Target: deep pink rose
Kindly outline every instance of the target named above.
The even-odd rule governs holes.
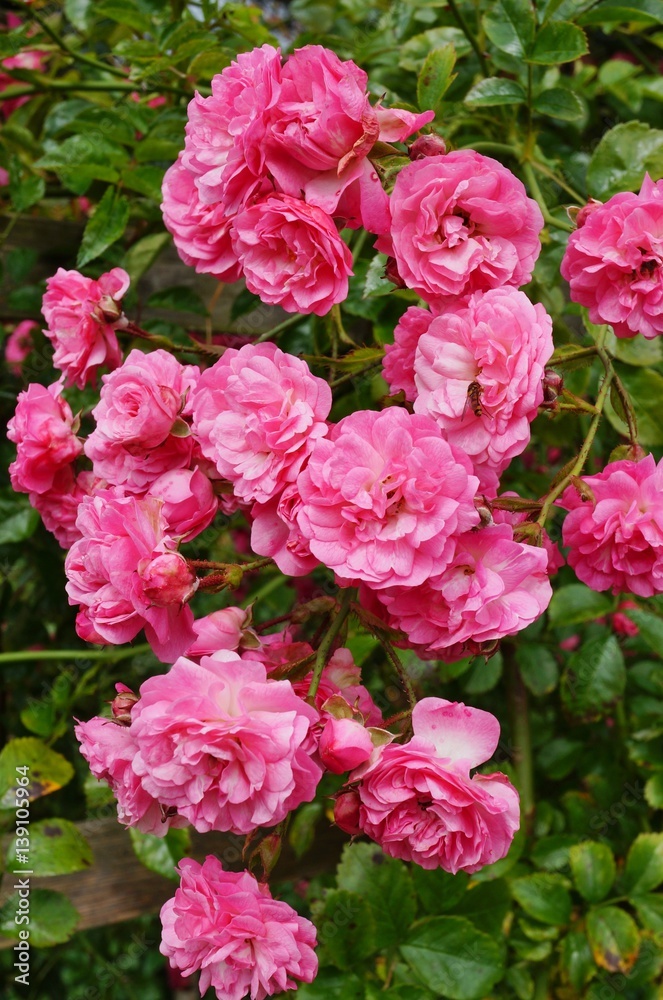
[[[141,588],[144,598],[157,608],[165,608],[171,605],[183,605],[194,595],[197,585],[197,581],[183,556],[176,552],[162,552],[152,558],[144,558],[138,565],[138,571],[141,581]]]
[[[396,406],[382,411],[356,411],[331,428],[328,438],[319,439],[297,483],[303,500],[297,516],[299,526],[314,555],[346,584],[363,580],[376,589],[400,584],[407,587],[417,587],[433,573],[439,573],[447,563],[451,536],[470,528],[480,520],[473,503],[478,482],[466,457],[447,443],[433,420],[423,415],[413,415]]]
[[[394,329],[394,343],[386,345],[383,363],[383,374],[392,394],[402,391],[409,402],[414,402],[417,395],[414,364],[418,344],[422,335],[428,331],[435,315],[431,310],[410,305]]]
[[[524,293],[509,286],[473,294],[467,301],[448,307],[431,322],[428,332],[420,336],[415,359],[415,381],[418,392],[414,405],[415,412],[427,414],[437,422],[448,441],[470,457],[481,480],[483,470],[499,475],[514,457],[524,450],[530,438],[530,424],[544,398],[543,383],[544,369],[553,352],[552,320],[541,304],[532,304]]]
[[[214,462],[220,475],[232,483],[235,494],[242,500],[266,502],[281,493],[296,477],[317,439],[326,433],[326,421],[331,405],[331,391],[325,381],[312,375],[305,362],[283,352],[271,342],[258,345],[247,345],[239,350],[228,349],[217,363],[202,374],[192,397],[193,429],[205,457]]]
[[[361,723],[351,718],[329,718],[324,727],[318,743],[318,750],[320,758],[326,769],[337,775],[355,768],[368,760],[373,751],[373,745],[370,733]]]
[[[80,752],[89,763],[91,772],[97,779],[107,781],[117,801],[118,821],[124,825],[137,828],[142,832],[162,837],[173,827],[178,828],[188,825],[184,819],[168,812],[144,790],[132,766],[137,750],[135,741],[128,726],[119,724],[108,718],[96,717],[87,722],[78,722],[75,728],[75,734],[80,743]]]
[[[231,235],[233,248],[243,271],[247,287],[265,303],[277,304],[289,312],[314,313],[320,316],[326,315],[334,304],[344,301],[348,293],[348,278],[353,274],[351,253],[330,217],[320,209],[290,195],[273,194],[247,207],[235,218]]]
[[[639,194],[624,191],[612,197],[603,205],[593,205],[591,211],[577,218],[579,228],[571,234],[561,266],[562,276],[569,282],[571,298],[589,309],[590,320],[596,324],[611,324],[617,337],[626,338],[635,336],[639,332],[648,340],[663,333],[663,179],[654,183],[646,173]]]
[[[163,927],[160,952],[187,977],[200,969],[199,989],[202,997],[211,986],[219,1000],[260,1000],[313,981],[317,973],[318,963],[314,950],[317,942],[315,926],[284,902],[273,899],[267,884],[258,882],[250,872],[226,872],[216,857],[208,855],[202,865],[189,858],[182,859],[178,867],[181,883],[174,896],[163,905],[160,916]]]
[[[107,486],[107,482],[100,480],[91,471],[83,471],[75,475],[71,467],[67,466],[59,470],[50,489],[43,493],[30,493],[30,503],[39,513],[46,529],[53,534],[63,548],[68,549],[80,538],[81,534],[76,524],[79,506],[85,497]]]
[[[58,382],[46,387],[34,382],[19,394],[15,414],[7,424],[7,436],[17,447],[17,458],[9,467],[12,486],[15,491],[22,492],[44,493],[53,488],[57,475],[81,454],[83,447],[81,440],[76,436],[77,424],[68,403],[61,395],[62,385]]]
[[[180,588],[174,593],[162,594],[163,599],[158,606],[154,604],[153,560],[167,553],[175,555],[176,542],[167,535],[160,502],[151,498],[117,497],[108,490],[83,499],[80,505],[76,526],[81,535],[69,551],[65,563],[69,603],[82,605],[76,622],[78,635],[90,642],[120,644],[133,640],[142,627],[156,655],[165,662],[171,662],[191,645],[195,638],[192,626],[193,616],[190,608],[181,606],[186,563],[178,556]],[[194,586],[189,573],[187,590]]]
[[[169,535],[180,538],[183,543],[192,540],[208,527],[215,517],[219,505],[210,480],[199,468],[193,469],[177,469],[166,472],[152,483],[147,494],[163,501],[163,515],[168,526]]]
[[[406,745],[391,743],[376,750],[371,762],[350,775],[350,782],[359,779],[358,793],[361,800],[359,822],[362,832],[374,839],[388,855],[415,863],[426,869],[442,868],[453,874],[461,870],[472,873],[505,857],[520,823],[518,794],[504,774],[497,773],[486,776],[477,774],[470,778],[469,772],[492,756],[499,741],[499,722],[490,713],[438,698],[425,698],[416,705],[412,713],[413,737]]]
[[[193,622],[193,628],[196,635],[195,641],[187,651],[186,656],[195,658],[212,655],[222,649],[234,651],[238,649],[242,641],[244,631],[250,625],[250,614],[244,609],[237,607],[228,607],[214,612]]]
[[[38,329],[38,324],[30,320],[24,320],[17,324],[5,342],[5,361],[10,372],[17,377],[22,374],[23,365],[33,348],[32,332]]]
[[[302,802],[312,800],[322,773],[306,751],[310,727],[317,721],[318,712],[296,696],[289,681],[268,681],[264,665],[241,659],[236,653],[223,649],[211,657],[203,657],[199,665],[181,656],[167,674],[145,680],[140,690],[141,697],[133,711],[131,729],[140,750],[133,763],[146,791],[187,818],[200,833],[215,830],[246,834],[261,826],[274,826]]]
[[[251,548],[256,554],[273,558],[280,571],[288,576],[303,576],[308,574],[319,564],[319,560],[311,554],[308,542],[302,535],[297,522],[297,512],[302,503],[297,484],[291,484],[278,496],[264,504],[254,504],[252,509]]]
[[[574,486],[568,486],[558,503],[569,512],[563,524],[563,543],[570,548],[566,559],[580,580],[596,591],[612,590],[614,594],[625,592],[647,597],[663,592],[663,461],[656,464],[654,456],[648,455],[639,462],[625,460],[610,463],[596,476],[583,476],[583,482],[593,495],[594,499],[581,498]]]
[[[453,553],[446,569],[419,589],[400,587],[376,592],[380,602],[387,608],[390,625],[406,633],[409,644],[428,657],[457,659],[464,655],[462,648],[475,653],[481,643],[493,641],[522,630],[540,617],[548,605],[552,595],[548,574],[548,557],[545,549],[514,541],[512,526],[492,524],[480,530],[467,532],[453,540]]]
[[[94,381],[100,367],[115,368],[121,363],[121,352],[115,331],[121,324],[122,313],[121,301],[129,286],[130,277],[122,268],[114,268],[95,281],[76,272],[59,268],[55,275],[48,279],[41,309],[48,325],[43,332],[52,341],[54,348],[53,365],[64,373],[67,385],[75,385],[81,388]]]
[[[433,156],[411,162],[399,173],[391,198],[391,242],[379,243],[379,248],[395,256],[400,275],[407,285],[428,301],[508,284],[518,286],[528,282],[540,250],[539,234],[544,224],[538,204],[528,197],[521,181],[498,161],[471,150],[458,150],[442,156]]]
[[[189,398],[200,374],[196,365],[182,365],[168,352],[159,349],[148,354],[133,349],[119,369],[103,377],[100,401],[93,411],[97,426],[85,443],[85,454],[92,460],[95,472],[110,482],[138,493],[147,488],[163,473],[188,466],[193,453],[194,442],[185,418],[190,413]]]

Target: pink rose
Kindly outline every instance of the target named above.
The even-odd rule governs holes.
[[[168,532],[171,536],[180,538],[182,542],[190,541],[199,535],[214,519],[219,505],[209,478],[199,468],[192,469],[176,469],[165,472],[152,483],[147,494],[163,501],[163,515],[168,526]]]
[[[442,868],[455,875],[460,869],[472,873],[506,856],[520,822],[518,793],[502,773],[470,776],[469,772],[492,756],[498,744],[500,723],[490,713],[438,698],[425,698],[416,705],[412,713],[413,737],[405,746],[393,743],[380,747],[369,764],[350,775],[350,781],[360,780],[357,791],[361,800],[359,822],[362,832],[374,839],[388,855],[415,863],[426,869]]]
[[[435,314],[430,310],[410,305],[394,329],[394,343],[385,346],[385,355],[383,361],[383,374],[392,395],[402,390],[407,401],[414,402],[417,395],[414,364],[418,344],[421,336],[429,330]]]
[[[43,333],[52,341],[54,348],[53,365],[64,373],[67,385],[75,385],[81,388],[94,381],[100,367],[116,368],[121,363],[121,352],[115,332],[122,316],[121,301],[129,286],[130,277],[122,268],[114,268],[95,281],[76,272],[59,268],[55,275],[47,280],[42,309],[47,326]]]
[[[469,456],[480,478],[484,470],[499,475],[514,457],[524,450],[530,438],[530,423],[536,416],[544,395],[543,384],[544,369],[553,352],[552,321],[541,304],[532,304],[524,293],[509,286],[476,293],[464,302],[448,306],[443,313],[432,320],[428,332],[420,336],[415,359],[415,381],[418,392],[414,405],[415,412],[427,414],[437,422],[448,441]]]
[[[381,412],[357,411],[333,426],[328,437],[318,441],[298,482],[302,503],[297,516],[300,530],[309,543],[312,553],[345,584],[362,580],[377,589],[400,584],[407,587],[417,587],[433,573],[439,573],[447,563],[451,536],[470,528],[480,520],[473,503],[478,483],[468,460],[445,441],[435,423],[427,416],[413,415],[395,406]]]
[[[226,872],[216,857],[208,855],[202,865],[188,857],[181,860],[178,869],[182,882],[173,898],[164,903],[160,915],[163,928],[160,950],[186,977],[200,969],[199,989],[202,997],[211,986],[219,1000],[261,1000],[275,994],[296,989],[300,982],[311,983],[317,974],[318,962],[314,950],[317,942],[315,926],[284,902],[273,899],[267,885],[259,882],[248,872]]]
[[[53,488],[58,473],[69,466],[81,454],[83,447],[81,440],[76,436],[78,420],[74,418],[68,403],[61,395],[62,385],[58,382],[46,387],[34,382],[19,394],[15,413],[6,426],[8,439],[17,445],[17,458],[9,467],[12,486],[15,491],[21,492],[44,493]]]
[[[193,430],[204,456],[214,462],[219,474],[231,482],[235,493],[240,499],[266,502],[281,493],[296,477],[317,439],[326,433],[326,421],[331,405],[331,392],[327,383],[311,374],[305,362],[283,352],[271,342],[258,345],[247,345],[239,350],[228,349],[219,361],[203,373],[192,396]]]
[[[260,648],[249,648],[242,652],[242,658],[248,660],[255,660],[264,665],[269,676],[281,667],[291,665],[309,657],[314,658],[315,654],[309,643],[295,640],[295,628],[288,627],[284,631],[260,636]],[[304,699],[308,689],[308,683],[305,690],[302,686],[304,682],[295,682],[294,689]],[[319,709],[317,698],[315,707]]]
[[[306,751],[309,731],[318,718],[316,711],[296,696],[289,681],[268,681],[264,665],[242,659],[234,652],[221,650],[212,657],[203,657],[200,665],[180,657],[168,673],[145,680],[140,690],[141,697],[133,711],[131,729],[140,750],[133,763],[146,791],[187,818],[199,833],[215,830],[246,834],[261,826],[274,826],[302,802],[312,800],[322,773]]]
[[[646,173],[639,194],[624,191],[612,197],[603,205],[591,205],[591,211],[577,215],[578,229],[570,235],[561,267],[562,276],[569,282],[572,300],[588,308],[591,321],[596,324],[611,324],[617,337],[624,338],[633,337],[639,332],[648,340],[663,333],[663,258],[661,248],[661,238],[663,231],[663,179],[654,183]]]
[[[231,235],[233,248],[243,271],[247,287],[265,303],[277,304],[289,312],[314,313],[320,316],[326,315],[334,304],[342,302],[348,295],[348,278],[353,274],[351,253],[330,217],[320,209],[290,195],[274,194],[247,207],[235,218]]]
[[[131,764],[138,749],[129,728],[108,718],[96,717],[87,722],[78,722],[74,731],[80,743],[80,752],[89,763],[91,772],[97,779],[107,781],[117,801],[118,821],[124,825],[136,828],[142,832],[162,837],[172,828],[179,828],[188,825],[185,820],[168,811],[145,791]]]
[[[307,540],[303,536],[297,524],[297,513],[301,505],[301,499],[297,485],[292,483],[278,496],[264,504],[254,504],[252,509],[251,548],[256,554],[273,558],[280,571],[288,576],[306,576],[320,563],[311,553]]]
[[[168,352],[159,350],[146,354],[139,350],[132,350],[119,369],[103,377],[100,401],[93,411],[97,426],[85,443],[85,454],[92,460],[95,472],[111,483],[138,492],[148,488],[161,474],[188,466],[192,456],[194,442],[185,418],[189,412],[188,398],[199,378],[199,369],[192,365],[182,365]]]
[[[79,506],[85,497],[107,486],[106,482],[97,478],[91,471],[82,471],[75,476],[71,467],[67,465],[56,473],[52,488],[43,493],[30,493],[30,503],[39,513],[46,529],[53,534],[63,548],[68,549],[80,538],[81,534],[76,524]]]
[[[567,487],[558,504],[569,512],[563,524],[563,543],[570,548],[566,559],[580,580],[596,591],[612,590],[614,594],[626,592],[647,598],[663,591],[663,461],[656,464],[653,455],[648,455],[639,462],[625,460],[610,463],[596,476],[584,476],[582,480],[595,499],[581,498],[574,486]]]
[[[355,768],[368,760],[373,751],[373,745],[370,733],[361,723],[351,718],[329,718],[325,725],[319,740],[318,747],[320,758],[326,769],[337,775]]]
[[[83,499],[80,505],[76,526],[82,537],[72,545],[65,562],[69,603],[82,605],[76,623],[78,635],[90,642],[119,644],[131,641],[142,628],[156,655],[165,662],[171,662],[191,645],[195,637],[192,627],[193,616],[190,608],[181,606],[184,572],[181,567],[175,594],[162,595],[169,603],[153,604],[155,579],[151,574],[152,560],[167,553],[173,555],[177,544],[167,534],[160,502],[151,498],[117,497],[108,490]]]
[[[32,336],[33,331],[38,329],[38,324],[30,320],[24,320],[16,325],[5,342],[5,361],[10,372],[18,377],[22,374],[23,364],[31,352],[34,346]]]
[[[186,656],[195,658],[212,655],[220,650],[238,650],[245,631],[250,625],[251,615],[247,610],[237,607],[228,607],[214,612],[193,622],[193,629],[196,635],[195,641],[187,651]]]
[[[142,594],[155,607],[164,608],[170,605],[184,605],[193,595],[197,587],[197,579],[190,569],[185,558],[178,552],[163,552],[150,559],[145,557],[138,565],[138,573],[140,577]]]
[[[4,70],[18,69],[23,70],[43,71],[45,63],[49,53],[41,50],[23,50],[12,56],[0,60],[0,66]],[[31,98],[27,96],[11,98],[3,98],[2,93],[9,87],[13,85],[21,85],[22,81],[0,70],[0,98],[1,112],[4,118],[8,119],[16,109],[28,102]]]
[[[387,608],[390,625],[408,635],[408,644],[428,658],[458,659],[468,652],[477,652],[481,644],[499,639],[524,629],[542,615],[553,596],[548,575],[548,557],[545,549],[513,541],[513,528],[506,524],[493,524],[479,530],[471,531],[455,538],[447,567],[419,589],[400,587],[376,592],[379,600]]]
[[[549,577],[553,577],[566,562],[557,543],[552,540],[546,530],[542,527],[540,537],[540,543],[546,553],[548,562],[547,570]],[[494,522],[498,524],[509,524],[514,528],[527,523],[529,516],[527,512],[511,512],[495,507],[491,510]],[[500,494],[500,498],[517,497],[516,493],[510,491]]]
[[[545,223],[536,202],[529,198],[521,181],[499,162],[471,150],[458,150],[442,156],[433,156],[411,162],[398,175],[391,199],[391,245],[387,240],[377,245],[396,258],[399,272],[406,285],[428,301],[508,284],[518,286],[528,282],[540,250],[539,234]]]

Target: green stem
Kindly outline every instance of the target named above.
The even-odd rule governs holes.
[[[626,417],[629,434],[629,438],[632,445],[636,445],[638,438],[637,418],[630,399],[621,381],[615,371],[610,357],[604,347],[598,346],[596,351],[604,366],[606,374],[612,373],[612,380],[613,384],[622,404]]]
[[[253,343],[259,343],[267,341],[271,338],[284,330],[289,328],[299,322],[304,318],[301,314],[297,313],[282,322],[270,330],[266,331],[253,341]]]
[[[171,352],[184,353],[192,353],[205,356],[218,358],[217,354],[203,346],[194,344],[182,345],[176,344],[167,338],[161,335],[151,333],[140,327],[132,321],[128,321],[126,326],[115,329],[120,334],[125,333],[133,337],[145,340],[152,343],[156,346],[163,348]]]
[[[543,196],[531,165],[528,161],[523,164],[523,170],[532,194],[540,208],[545,222],[549,225],[568,232],[573,232],[575,228],[569,223],[556,219],[550,212]]]
[[[510,155],[520,159],[522,155],[516,146],[510,144],[490,141],[481,140],[470,145],[458,147],[462,149],[470,149],[475,151],[488,153],[492,152],[505,155]]]
[[[384,636],[378,636],[380,643],[397,674],[405,691],[410,709],[410,711],[415,707],[417,700],[412,681],[390,642]]]
[[[306,700],[313,705],[320,684],[322,673],[327,662],[333,644],[350,612],[352,601],[355,595],[354,588],[346,588],[343,592],[337,615],[333,619],[322,640],[316,655],[313,673]]]
[[[553,170],[535,160],[530,158],[530,161],[535,170],[552,180],[561,188],[567,192],[572,198],[581,204],[585,204],[586,198],[569,185],[568,183]]]
[[[21,11],[28,14],[56,44],[61,50],[77,62],[109,73],[126,79],[126,74],[120,69],[114,66],[105,64],[93,58],[80,53],[70,47],[67,43],[48,23],[36,10],[22,3],[15,5],[21,8]]]
[[[614,370],[606,371],[605,379],[602,384],[595,404],[597,412],[593,418],[583,445],[574,465],[564,478],[555,486],[547,496],[540,513],[537,523],[543,527],[553,505],[558,497],[562,494],[573,478],[581,473],[589,455],[601,418],[604,405],[610,389],[614,375]]]
[[[527,829],[532,818],[535,804],[532,747],[527,690],[515,661],[513,648],[506,642],[503,646],[503,654],[505,667],[513,749],[513,759],[518,781],[522,812]]]
[[[485,57],[479,46],[476,38],[471,30],[459,8],[454,0],[448,0],[448,6],[463,33],[467,39],[475,53],[478,59],[482,74],[485,78],[490,75]]]
[[[2,93],[3,99],[7,99],[25,96],[33,96],[51,91],[76,92],[83,92],[87,91],[102,92],[122,91],[127,93],[140,90],[140,82],[106,81],[77,81],[43,78],[39,78],[28,86],[8,86]],[[191,93],[180,88],[169,86],[160,82],[157,89],[177,94],[191,99]]]
[[[0,653],[0,663],[48,660],[82,659],[87,660],[99,660],[113,662],[151,651],[151,646],[146,643],[126,649],[118,649],[118,651],[69,649],[57,650],[30,650],[7,652]]]

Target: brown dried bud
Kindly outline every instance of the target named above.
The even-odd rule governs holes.
[[[544,372],[543,384],[544,400],[544,405],[550,406],[554,404],[563,390],[563,377],[552,368],[546,368]]]
[[[113,322],[119,319],[122,314],[122,309],[121,304],[108,295],[102,295],[99,301],[99,308],[105,320],[109,322]]]
[[[446,154],[447,150],[445,140],[437,134],[431,133],[417,138],[410,146],[407,153],[412,161],[425,158],[431,156],[442,155]]]
[[[583,503],[587,502],[596,503],[596,498],[591,488],[585,480],[578,476],[571,476],[570,481]]]

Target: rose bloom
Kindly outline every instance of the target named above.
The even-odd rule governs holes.
[[[1,112],[4,118],[8,119],[16,109],[28,102],[31,98],[27,96],[11,98],[3,98],[2,93],[9,87],[13,85],[21,85],[22,81],[3,71],[15,69],[38,71],[43,71],[45,62],[48,57],[48,53],[42,50],[24,50],[15,55],[0,60],[0,102]]]
[[[186,653],[187,657],[198,657],[212,655],[222,649],[236,651],[242,642],[245,630],[249,627],[251,616],[247,610],[237,607],[229,607],[215,611],[193,622],[193,628],[197,638]]]
[[[383,375],[389,386],[391,394],[403,392],[407,401],[414,402],[417,395],[414,364],[418,343],[423,334],[428,332],[435,314],[431,310],[410,305],[394,329],[394,343],[386,345],[383,361]]]
[[[174,551],[176,544],[167,534],[160,502],[151,498],[117,497],[108,490],[83,499],[80,505],[76,526],[82,537],[72,545],[65,562],[69,603],[82,605],[75,624],[78,634],[87,641],[102,644],[121,644],[131,641],[142,628],[156,655],[165,662],[171,662],[191,645],[195,638],[192,626],[193,616],[191,610],[182,604],[193,594],[196,582],[183,557]]]
[[[582,480],[595,499],[582,499],[574,487],[569,485],[557,504],[568,511],[563,526],[563,544],[569,547],[567,560],[580,580],[595,591],[629,592],[645,598],[663,591],[663,461],[657,464],[651,454],[637,462],[625,460],[609,463],[603,471],[593,476],[583,476]]]
[[[326,315],[334,304],[344,301],[348,294],[348,279],[352,274],[352,256],[331,218],[324,211],[297,198],[281,194],[274,194],[245,208],[234,220],[231,236],[233,249],[242,268],[248,289],[266,303],[278,304],[286,311]]]
[[[74,729],[76,737],[80,743],[80,752],[89,763],[91,772],[97,779],[107,781],[117,801],[118,821],[126,826],[137,828],[142,832],[162,837],[172,828],[179,828],[188,825],[184,819],[166,811],[157,801],[144,790],[132,766],[137,750],[135,741],[128,727],[108,718],[96,717],[87,722],[78,722]]]
[[[433,420],[424,415],[413,415],[396,406],[382,411],[357,411],[334,425],[327,436],[316,443],[307,466],[297,479],[302,501],[296,518],[314,556],[334,571],[344,585],[363,580],[375,589],[396,585],[415,587],[446,565],[451,536],[475,526],[480,519],[473,502],[478,483],[465,456],[446,442]]]
[[[38,324],[30,320],[25,320],[17,324],[5,342],[5,361],[10,372],[18,377],[22,374],[23,364],[33,348],[32,332],[38,329]]]
[[[530,438],[530,426],[544,397],[543,384],[544,369],[553,352],[552,321],[541,304],[532,304],[524,293],[509,286],[475,293],[465,302],[448,308],[431,322],[428,332],[419,339],[415,360],[415,381],[418,392],[414,405],[415,412],[428,414],[436,421],[449,441],[470,457],[480,478],[483,470],[499,475],[516,455],[524,450]]]
[[[646,173],[639,193],[623,192],[613,196],[603,205],[592,205],[589,211],[577,217],[578,228],[570,236],[561,266],[561,274],[569,283],[572,300],[588,308],[591,321],[596,324],[610,324],[618,338],[634,337],[639,331],[647,340],[663,334],[663,179],[654,183]]]
[[[68,549],[82,536],[76,524],[79,507],[85,497],[107,487],[107,483],[95,476],[93,472],[83,471],[75,475],[71,467],[66,465],[56,473],[52,488],[43,493],[30,493],[30,503],[39,513],[45,528],[52,534],[63,548]]]
[[[193,453],[194,442],[184,417],[188,414],[188,399],[199,377],[199,369],[192,365],[182,365],[167,351],[157,350],[147,354],[137,349],[131,351],[120,368],[102,378],[100,401],[93,411],[97,426],[85,442],[85,453],[92,461],[95,472],[111,483],[139,493],[148,487],[163,473],[188,466]]]
[[[359,780],[359,827],[390,856],[413,862],[426,869],[442,868],[454,875],[461,870],[472,873],[505,857],[520,823],[518,794],[504,774],[470,776],[469,772],[492,756],[498,744],[500,730],[498,720],[490,713],[438,698],[425,698],[418,702],[412,713],[413,737],[406,745],[392,743],[378,748],[369,763],[351,774],[349,781]]]
[[[115,331],[122,316],[121,301],[129,286],[130,277],[122,268],[114,268],[96,280],[84,276],[75,270],[69,271],[59,268],[54,276],[48,279],[41,309],[48,325],[43,332],[52,341],[54,349],[53,365],[64,373],[67,385],[75,385],[81,388],[94,381],[100,367],[115,368],[121,363],[121,352]]]
[[[311,554],[308,542],[302,535],[297,522],[297,512],[302,504],[297,485],[292,483],[280,495],[263,504],[254,504],[252,509],[251,548],[256,554],[272,558],[282,573],[288,576],[306,576],[319,564],[318,559]]]
[[[317,974],[318,962],[314,950],[317,942],[315,926],[284,902],[272,899],[268,885],[258,882],[250,872],[226,872],[216,857],[208,855],[202,865],[189,858],[182,859],[178,867],[181,883],[174,896],[163,905],[160,916],[163,928],[160,950],[186,977],[200,969],[199,987],[201,996],[211,987],[219,1000],[260,1000],[284,991],[296,989],[300,982],[311,983]]]
[[[168,534],[185,542],[191,541],[209,526],[214,519],[219,505],[209,478],[199,468],[193,469],[176,469],[165,472],[152,483],[146,494],[163,502],[163,515],[168,526]]]
[[[471,150],[458,150],[442,156],[433,156],[411,162],[399,173],[391,198],[391,243],[381,240],[378,247],[395,256],[399,272],[406,285],[428,301],[508,284],[518,286],[528,282],[540,250],[539,234],[544,224],[541,212],[535,201],[529,198],[521,181],[498,161]]]
[[[231,482],[235,493],[241,500],[266,502],[281,493],[296,477],[317,439],[327,432],[326,420],[331,406],[331,391],[325,381],[313,375],[304,361],[283,352],[271,342],[226,350],[222,358],[202,374],[192,397],[193,430],[204,456],[214,462],[219,474]]]
[[[53,488],[55,480],[61,470],[67,467],[81,454],[83,446],[75,431],[77,423],[67,402],[61,395],[62,385],[58,382],[46,387],[34,382],[19,394],[15,412],[7,426],[7,436],[17,447],[17,458],[9,467],[12,488],[19,492],[44,493]]]
[[[141,685],[140,699],[133,711],[131,729],[139,748],[133,765],[148,793],[187,818],[198,832],[213,830],[247,834],[259,826],[272,826],[280,822],[292,809],[313,799],[322,771],[310,758],[307,748],[309,730],[319,717],[317,711],[297,697],[289,681],[269,681],[263,664],[244,660],[232,651],[221,650],[212,657],[203,657],[199,665],[181,656],[167,674],[150,678]]]
[[[512,527],[507,524],[494,524],[456,537],[453,542],[453,553],[445,570],[416,590],[400,586],[377,592],[377,597],[387,610],[389,625],[406,633],[408,644],[426,658],[458,659],[465,655],[479,651],[482,643],[492,642],[522,630],[540,617],[553,597],[548,575],[548,556],[545,549],[514,541]]]

